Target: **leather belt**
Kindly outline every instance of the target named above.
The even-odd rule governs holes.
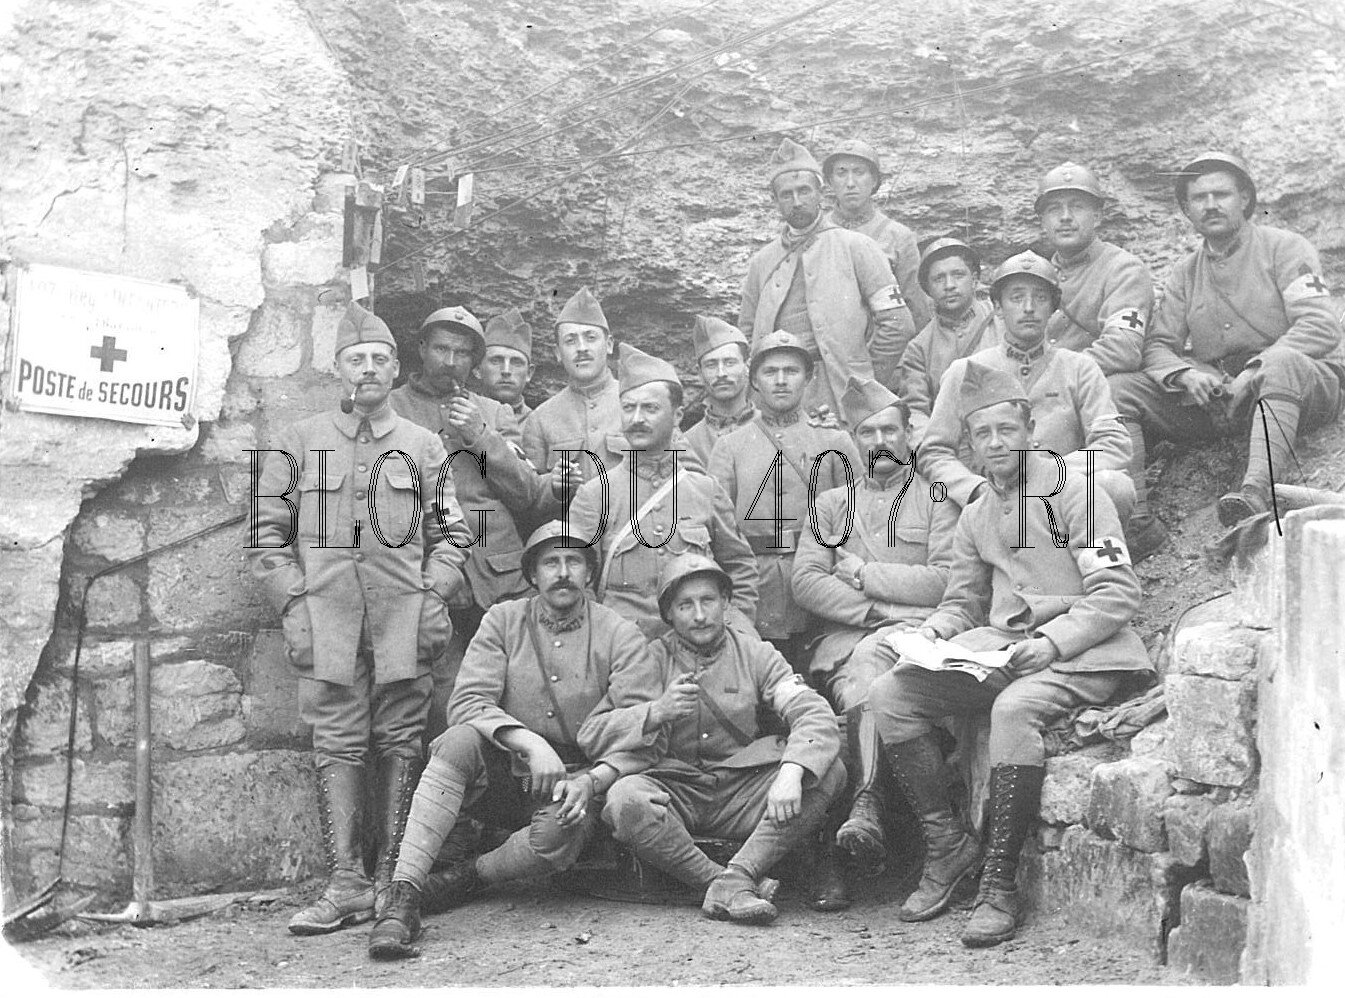
[[[755,554],[785,556],[795,553],[799,537],[799,531],[792,529],[782,531],[778,544],[774,534],[749,536],[745,538],[749,546]]]

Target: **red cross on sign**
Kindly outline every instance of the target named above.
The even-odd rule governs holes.
[[[128,360],[128,354],[126,350],[116,348],[116,338],[111,336],[103,336],[101,347],[95,346],[90,348],[90,358],[100,360],[100,372],[113,372],[115,363]]]
[[[1318,294],[1323,294],[1327,292],[1328,288],[1317,275],[1313,274],[1306,283],[1306,287],[1311,289]]]

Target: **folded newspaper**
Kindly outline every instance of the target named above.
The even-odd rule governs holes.
[[[893,631],[885,639],[899,656],[897,664],[911,664],[933,671],[957,671],[964,672],[983,682],[993,669],[1006,666],[1009,662],[1011,649],[975,651],[941,638],[931,641],[915,631]]]

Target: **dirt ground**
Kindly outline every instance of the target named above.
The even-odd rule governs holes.
[[[1031,920],[1017,939],[990,950],[966,950],[957,939],[971,902],[931,923],[907,924],[896,919],[896,905],[911,886],[884,876],[864,885],[852,910],[824,915],[782,896],[780,918],[770,927],[733,926],[704,919],[696,908],[625,903],[565,893],[553,888],[520,885],[456,911],[427,918],[420,957],[396,963],[371,962],[366,953],[367,926],[307,939],[289,935],[284,925],[313,887],[263,905],[238,905],[192,922],[161,928],[110,927],[57,935],[16,947],[16,954],[55,988],[291,988],[509,986],[976,984],[1051,985],[1183,983],[1185,979],[1141,955],[1078,932],[1059,916]]]

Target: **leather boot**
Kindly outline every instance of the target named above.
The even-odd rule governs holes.
[[[1017,871],[1020,855],[1032,822],[1039,816],[1041,792],[1045,769],[1040,766],[998,765],[992,770],[990,789],[990,818],[985,865],[973,913],[960,939],[966,947],[994,946],[1014,937],[1020,914],[1020,900],[1017,888]]]
[[[828,828],[811,843],[811,872],[808,904],[815,910],[825,912],[847,910],[851,905],[851,900],[839,867],[836,847]]]
[[[400,847],[421,768],[420,759],[395,756],[386,756],[377,761],[375,770],[377,818],[381,832],[374,874],[375,908],[376,917],[382,914],[390,881],[395,870]]]
[[[349,926],[367,922],[374,915],[374,889],[363,867],[364,783],[365,767],[337,762],[318,769],[318,798],[320,818],[330,878],[323,895],[313,904],[297,913],[287,925],[292,933],[302,935],[324,934]]]
[[[427,876],[422,895],[422,910],[427,914],[441,913],[461,905],[484,890],[485,884],[477,870],[475,858],[470,858],[445,868],[433,871]]]
[[[370,957],[383,960],[402,959],[418,955],[420,950],[413,945],[421,933],[420,907],[421,903],[421,892],[412,884],[406,881],[393,880],[388,887],[383,910],[379,915],[371,931],[368,950]]]
[[[749,875],[741,869],[730,865],[724,872],[712,880],[708,887],[703,901],[702,910],[707,917],[718,920],[727,920],[747,924],[769,924],[777,917],[778,911],[772,903],[762,896],[761,885],[755,883]]]
[[[866,702],[852,708],[847,713],[847,737],[850,761],[854,763],[857,776],[855,793],[847,819],[841,826],[835,837],[836,844],[847,851],[865,868],[876,871],[881,870],[886,858],[886,845],[882,822],[883,805],[879,783],[881,743]]]
[[[899,786],[918,816],[925,842],[925,857],[920,880],[915,890],[900,907],[898,915],[901,920],[910,922],[930,920],[946,910],[958,885],[975,871],[980,863],[980,847],[975,837],[967,833],[955,816],[949,803],[942,754],[933,736],[928,734],[886,747],[892,770]]]

